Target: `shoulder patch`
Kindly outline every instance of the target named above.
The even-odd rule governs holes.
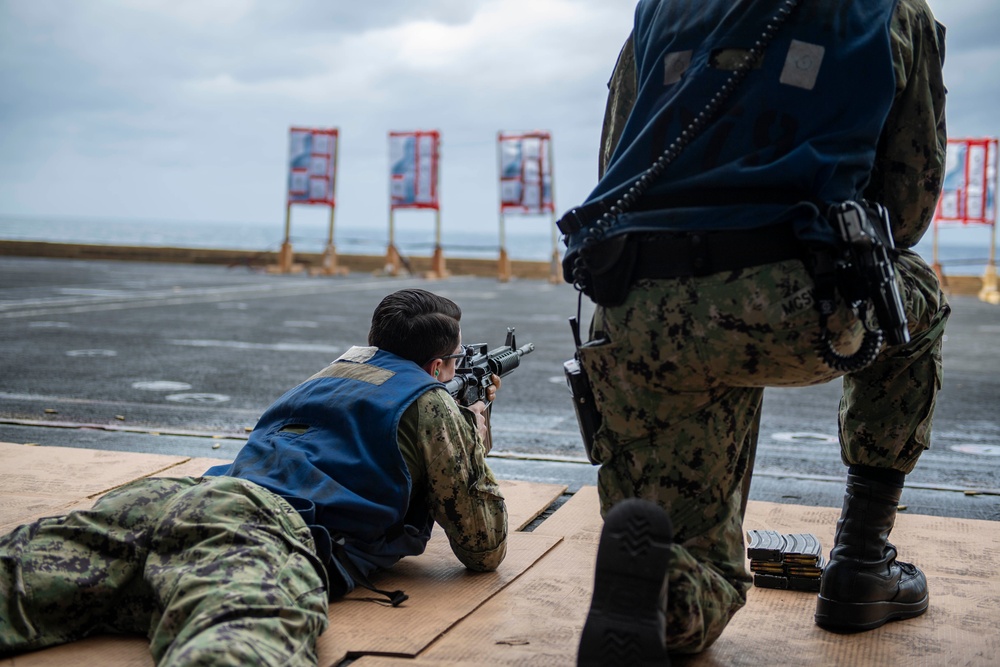
[[[664,85],[669,85],[678,82],[689,67],[691,62],[692,54],[691,50],[667,53],[664,58]]]
[[[308,379],[331,378],[343,378],[361,381],[376,385],[381,385],[393,377],[396,373],[372,365],[345,361],[336,361]]]
[[[825,47],[796,40],[792,40],[780,78],[780,83],[810,90],[814,88],[816,83],[825,51]]]

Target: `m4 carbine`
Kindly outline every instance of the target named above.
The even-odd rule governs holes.
[[[532,342],[517,348],[513,327],[508,327],[505,345],[488,351],[486,344],[473,344],[464,346],[465,355],[457,362],[455,378],[445,383],[445,387],[460,405],[468,406],[478,401],[482,401],[488,404],[486,390],[491,386],[493,373],[501,378],[512,372],[519,366],[521,358],[535,349]]]

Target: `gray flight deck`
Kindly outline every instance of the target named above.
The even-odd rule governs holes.
[[[597,469],[586,463],[561,365],[574,351],[566,319],[577,310],[576,294],[571,287],[531,279],[501,283],[489,278],[455,276],[435,281],[356,274],[336,278],[273,275],[240,267],[0,257],[0,441],[221,458],[233,457],[263,409],[276,397],[327,364],[352,344],[364,344],[371,313],[382,296],[399,288],[419,286],[452,298],[463,308],[463,335],[465,343],[486,343],[490,349],[503,344],[508,325],[516,327],[517,344],[534,343],[535,349],[505,381],[493,411],[494,450],[489,462],[500,477],[567,484],[571,490],[596,483]],[[944,349],[945,377],[935,418],[933,444],[909,479],[901,501],[909,512],[1000,521],[1000,307],[956,295]],[[767,389],[751,499],[836,507],[842,500],[844,472],[836,436],[840,382],[806,389]]]

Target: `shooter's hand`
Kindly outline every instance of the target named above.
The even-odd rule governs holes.
[[[474,413],[475,417],[477,432],[481,441],[485,443],[489,441],[489,433],[487,417],[487,405],[482,401],[478,401],[467,407],[467,409]]]
[[[487,387],[485,392],[486,394],[486,400],[487,404],[491,404],[495,399],[497,392],[501,386],[501,378],[495,374],[491,374],[491,386]]]

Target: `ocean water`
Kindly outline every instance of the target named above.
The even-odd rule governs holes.
[[[249,222],[169,221],[81,218],[11,216],[0,216],[0,239],[107,245],[236,249],[254,252],[277,251],[283,242],[284,228],[283,223],[253,221]],[[549,217],[538,217],[526,225],[523,221],[507,225],[507,250],[512,259],[548,261],[553,248],[551,226]],[[496,258],[499,252],[499,230],[453,230],[443,227],[441,241],[446,256],[482,258]],[[384,253],[388,243],[388,222],[381,226],[361,227],[335,226],[334,240],[339,254],[376,255]],[[395,244],[404,255],[429,256],[434,248],[433,222],[424,221],[421,225],[396,223]],[[328,238],[328,223],[293,221],[290,239],[295,252],[323,252]]]
[[[92,244],[236,249],[251,252],[278,251],[285,231],[282,223],[252,221],[242,222],[171,221],[26,216],[0,215],[0,239]],[[982,275],[989,259],[990,229],[969,227],[941,227],[938,233],[938,259],[947,275]],[[548,216],[510,217],[507,226],[506,244],[510,259],[548,261],[553,250],[551,225]],[[441,241],[446,257],[496,258],[499,251],[498,229],[453,229],[443,226]],[[334,239],[339,254],[379,255],[385,252],[388,241],[388,223],[378,226],[362,227],[336,226]],[[396,245],[404,255],[429,256],[434,249],[433,224],[397,224]],[[291,240],[295,252],[321,252],[325,247],[328,231],[326,224],[314,222],[293,222]],[[933,235],[929,232],[915,248],[929,263],[933,260]]]

